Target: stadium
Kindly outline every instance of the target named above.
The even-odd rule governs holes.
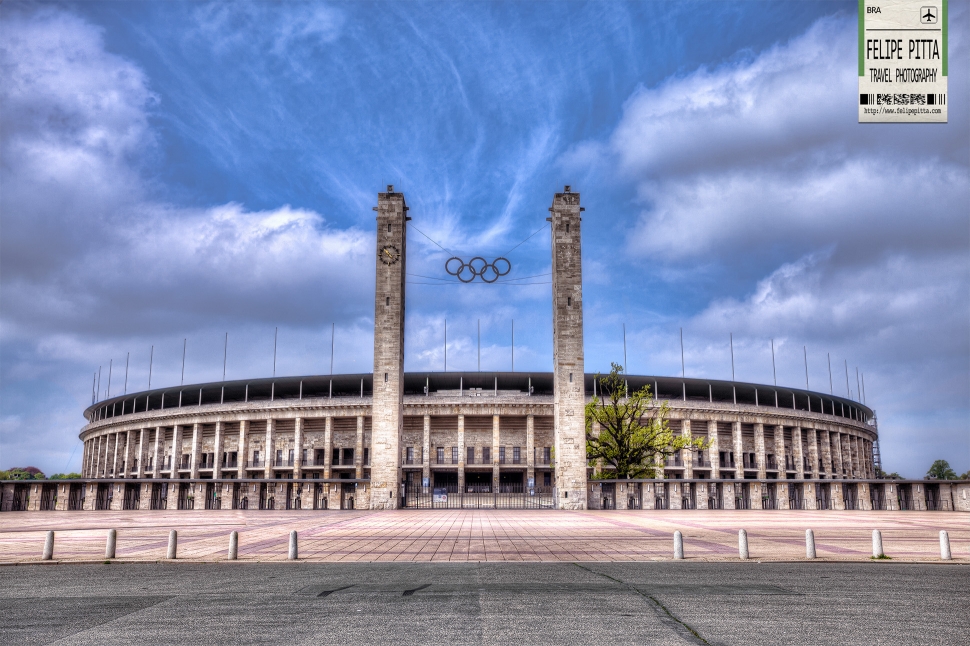
[[[403,372],[407,209],[403,194],[390,187],[378,196],[373,373],[256,379],[188,385],[131,393],[96,402],[84,411],[82,480],[57,484],[4,484],[3,509],[375,509],[402,508],[717,509],[962,509],[969,504],[949,483],[878,480],[878,433],[873,409],[850,399],[813,391],[732,381],[625,375],[630,390],[649,385],[656,399],[669,402],[669,424],[674,433],[707,439],[707,449],[671,455],[652,480],[616,480],[586,459],[584,405],[596,395],[595,375],[584,371],[583,344],[580,195],[567,188],[554,196],[549,219],[552,232],[553,372]]]

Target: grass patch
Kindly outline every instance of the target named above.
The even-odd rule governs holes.
[[[871,560],[891,560],[891,557],[887,555],[883,554],[884,555],[870,557]]]

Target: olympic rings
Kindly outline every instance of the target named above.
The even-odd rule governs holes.
[[[511,264],[509,260],[503,257],[498,257],[490,263],[482,257],[476,256],[466,263],[461,258],[455,257],[449,258],[445,264],[446,271],[449,275],[456,276],[462,283],[470,283],[478,276],[486,283],[494,283],[501,277],[507,275],[511,270]],[[458,263],[456,270],[454,263]],[[500,264],[504,262],[504,267]]]

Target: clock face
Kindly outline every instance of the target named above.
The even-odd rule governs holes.
[[[379,259],[386,265],[391,265],[397,262],[400,258],[400,251],[394,245],[386,245],[379,250]]]

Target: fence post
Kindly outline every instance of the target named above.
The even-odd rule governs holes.
[[[884,556],[882,538],[880,530],[873,530],[872,535],[872,556],[875,558],[879,558]]]
[[[166,558],[169,559],[177,559],[177,531],[173,529],[170,531]]]
[[[297,531],[292,529],[289,536],[289,547],[288,560],[298,560],[298,546]]]
[[[745,560],[749,559],[749,554],[748,543],[746,531],[747,530],[741,529],[738,534],[739,546],[739,553],[740,559]]]
[[[684,550],[682,533],[679,531],[675,531],[674,536],[674,559],[679,560],[684,559]]]
[[[948,535],[947,531],[941,530],[939,534],[940,541],[941,560],[952,560],[952,557]]]
[[[46,535],[42,558],[42,560],[50,560],[52,559],[54,543],[54,531],[48,531]]]
[[[815,559],[817,555],[816,552],[815,539],[814,534],[812,529],[807,529],[805,533],[806,547],[806,559]]]
[[[116,551],[117,529],[109,529],[107,536],[105,554],[105,559],[111,559],[115,558]]]
[[[238,552],[238,532],[234,530],[230,535],[228,558],[228,560],[237,560]]]

